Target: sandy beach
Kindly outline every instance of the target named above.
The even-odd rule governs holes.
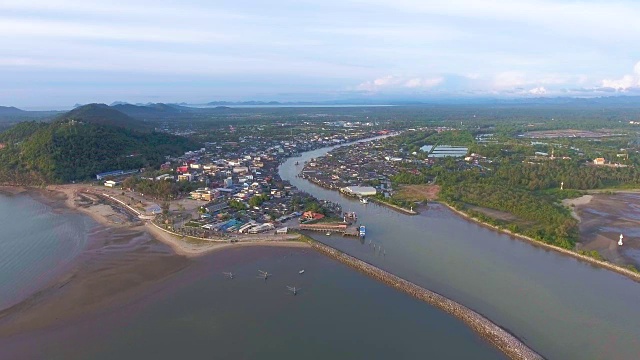
[[[69,184],[67,185],[55,185],[47,187],[47,191],[54,197],[64,196],[64,203],[68,208],[79,211],[88,215],[101,224],[108,227],[130,228],[145,231],[159,241],[167,245],[177,254],[188,257],[199,256],[227,248],[254,246],[306,247],[306,243],[296,241],[300,236],[296,234],[276,235],[271,234],[245,235],[233,237],[234,242],[212,241],[177,236],[171,234],[148,221],[143,222],[132,216],[127,217],[114,209],[113,204],[91,202],[81,195],[90,189],[85,185],[77,184]]]
[[[265,235],[253,237],[246,236],[237,238],[238,242],[230,243],[232,242],[224,243],[191,239],[180,239],[160,229],[152,223],[145,223],[145,229],[157,239],[172,248],[177,254],[189,257],[199,256],[224,249],[229,248],[235,248],[253,246],[268,246],[291,247],[309,247],[308,243],[295,241],[299,238],[299,235],[292,234],[286,235]]]
[[[578,198],[570,199],[565,199],[562,201],[562,205],[570,209],[571,209],[571,213],[574,218],[579,221],[581,221],[581,219],[579,215],[576,210],[576,207],[578,207],[586,205],[590,203],[593,198],[593,195],[585,195],[583,196]]]
[[[73,322],[87,314],[100,313],[113,306],[130,301],[137,294],[143,294],[150,285],[161,283],[192,264],[192,258],[226,249],[257,247],[309,248],[308,242],[294,241],[300,238],[298,234],[242,236],[233,239],[239,242],[215,242],[202,240],[180,239],[160,229],[151,223],[139,221],[106,203],[88,201],[79,194],[85,187],[81,185],[51,186],[45,189],[4,188],[0,190],[10,194],[28,193],[55,209],[66,211],[79,211],[91,217],[103,228],[92,241],[91,246],[75,260],[72,268],[46,287],[24,301],[0,312],[0,337],[46,328],[56,324]]]

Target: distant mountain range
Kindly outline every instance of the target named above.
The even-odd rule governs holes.
[[[203,104],[189,104],[185,103],[173,104],[160,103],[132,104],[120,101],[115,102],[110,105],[100,104],[100,106],[113,109],[132,117],[141,120],[167,117],[173,115],[187,115],[191,113],[200,113],[212,110],[220,110],[231,109],[236,106],[245,107],[294,106],[298,107],[311,106],[373,106],[377,105],[414,106],[462,105],[475,106],[543,106],[547,105],[552,106],[560,105],[575,106],[623,106],[640,107],[640,96],[618,96],[587,98],[557,97],[551,98],[488,98],[474,97],[458,98],[441,96],[428,98],[360,98],[326,101],[292,101],[288,102],[272,101],[213,101]],[[61,113],[60,111],[27,111],[12,107],[0,106],[0,120],[11,118],[13,120],[21,118],[50,118]],[[80,108],[86,105],[76,104],[75,108]],[[99,104],[90,104],[95,106]]]
[[[111,104],[112,108],[133,117],[148,117],[163,116],[173,114],[189,113],[196,109],[178,105],[159,103],[144,105],[135,105],[123,103],[118,104]]]
[[[19,109],[15,107],[10,107],[0,106],[0,115],[10,116],[21,115],[27,113],[26,111]]]
[[[406,98],[350,99],[327,101],[304,102],[298,101],[287,102],[271,101],[242,101],[238,102],[222,101],[212,101],[203,105],[208,106],[291,106],[354,105],[385,105],[408,106],[431,105],[492,105],[496,104],[505,105],[554,105],[558,104],[585,105],[617,105],[619,104],[640,106],[640,96],[613,96],[609,97],[585,98],[563,97],[513,98],[492,98],[468,97],[464,98],[444,97],[439,97],[414,99]]]

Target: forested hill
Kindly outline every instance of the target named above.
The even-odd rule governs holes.
[[[71,120],[98,125],[107,125],[145,132],[152,131],[154,127],[144,122],[136,119],[135,119],[124,113],[105,104],[88,104],[76,108],[66,113],[59,116],[55,121],[59,121],[66,122]]]
[[[157,166],[163,162],[166,155],[176,155],[197,148],[197,144],[186,138],[153,131],[151,127],[105,105],[92,104],[75,109],[59,117],[51,123],[26,122],[18,124],[0,134],[0,143],[4,145],[0,152],[0,183],[35,185],[84,180],[94,177],[96,173],[120,169],[132,169]]]

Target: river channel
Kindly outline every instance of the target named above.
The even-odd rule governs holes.
[[[340,203],[345,211],[355,211],[358,215],[358,221],[367,227],[366,241],[321,234],[313,238],[460,303],[480,313],[512,333],[537,352],[549,359],[638,359],[640,351],[640,284],[623,276],[491,230],[462,218],[441,204],[431,204],[417,216],[405,215],[373,203],[365,204],[317,186],[297,176],[302,170],[304,162],[324,155],[335,147],[328,147],[304,153],[285,162],[279,168],[280,176],[299,189],[318,198]]]

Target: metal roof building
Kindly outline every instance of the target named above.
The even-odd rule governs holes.
[[[341,191],[345,193],[350,195],[361,196],[371,196],[376,195],[377,191],[374,187],[362,186],[350,186],[348,187],[342,188]]]

